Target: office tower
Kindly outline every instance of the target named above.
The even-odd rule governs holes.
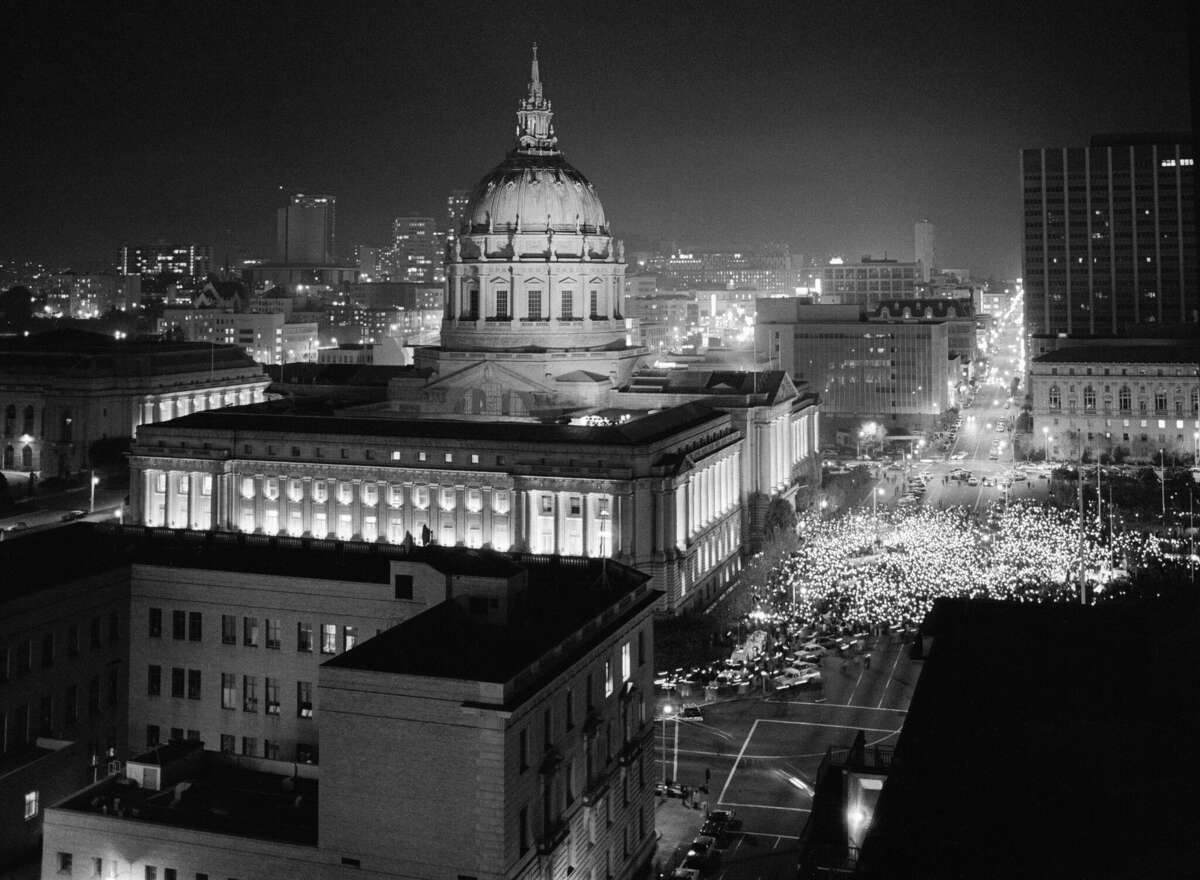
[[[119,273],[125,275],[154,275],[167,274],[185,276],[204,277],[212,268],[212,245],[156,243],[158,244],[123,245],[118,252],[116,269]]]
[[[279,208],[277,212],[277,261],[281,263],[310,263],[325,264],[335,262],[335,228],[336,198],[331,195],[308,195],[299,193],[292,196],[289,205]]]
[[[1024,211],[1023,267],[1026,331],[1031,334],[1122,335],[1135,325],[1193,323],[1197,320],[1195,228],[1193,210],[1193,148],[1185,135],[1095,136],[1088,147],[1022,150],[1021,159]]]
[[[465,211],[470,202],[470,190],[453,190],[447,198],[447,242],[452,244],[459,234],[459,228],[465,218]]]
[[[444,279],[444,241],[438,231],[435,218],[426,216],[400,216],[393,221],[393,241],[391,252],[386,258],[388,280],[422,283],[441,283]]]
[[[915,259],[920,265],[922,281],[929,282],[936,263],[935,240],[936,226],[927,220],[920,220],[914,225]]]

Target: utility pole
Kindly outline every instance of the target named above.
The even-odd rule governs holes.
[[[1085,556],[1084,550],[1085,546],[1084,529],[1084,493],[1083,489],[1084,475],[1082,470],[1083,458],[1083,431],[1078,432],[1079,444],[1078,485],[1078,503],[1079,507],[1078,520],[1079,539],[1078,556],[1078,579],[1079,595],[1081,604],[1086,605]]]

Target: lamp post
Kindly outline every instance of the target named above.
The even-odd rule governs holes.
[[[89,513],[94,513],[95,497],[95,490],[100,480],[95,475],[94,468],[90,472],[90,490]]]
[[[662,724],[663,728],[662,763],[662,779],[664,784],[668,782],[666,757],[667,753],[667,720],[673,713],[673,707],[669,702],[663,705],[663,713]]]
[[[1047,426],[1043,426],[1042,430],[1044,438],[1045,449],[1045,453],[1044,457],[1046,462],[1048,463],[1050,459],[1049,454],[1049,430]]]
[[[1164,534],[1166,533],[1165,506],[1165,450],[1160,448],[1160,471],[1159,475],[1160,483],[1161,511],[1161,517]]]

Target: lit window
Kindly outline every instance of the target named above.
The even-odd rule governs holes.
[[[606,659],[604,662],[604,687],[605,697],[608,697],[612,695],[614,687],[610,660]]]
[[[622,682],[628,681],[631,674],[631,644],[627,642],[621,646],[621,668]]]
[[[24,794],[24,819],[29,820],[37,817],[39,810],[39,790],[33,790]]]

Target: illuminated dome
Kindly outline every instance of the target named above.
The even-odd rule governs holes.
[[[517,143],[507,157],[475,186],[463,215],[463,233],[556,233],[608,235],[608,227],[603,208],[591,184],[584,175],[568,163],[558,148],[551,120],[553,115],[551,102],[543,96],[535,45],[528,93],[518,106]]]

